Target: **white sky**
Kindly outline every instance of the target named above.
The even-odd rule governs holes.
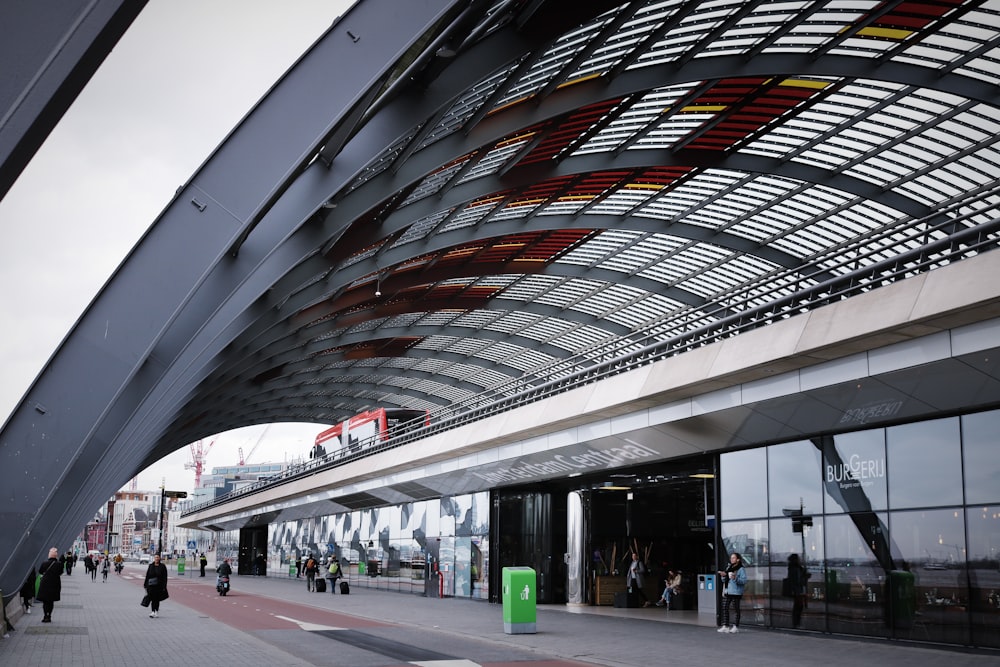
[[[267,90],[354,0],[151,0],[0,204],[0,281],[5,293],[0,305],[0,367],[0,419],[6,420],[80,315],[147,228],[164,209],[177,187],[184,183]],[[206,468],[237,463],[240,446],[251,462],[280,461],[305,455],[320,426],[283,424],[270,427],[256,452],[248,456],[264,427],[250,427],[218,436],[206,460]],[[139,489],[158,488],[164,481],[170,490],[191,490],[195,473],[183,467],[192,458],[187,446],[137,476]]]

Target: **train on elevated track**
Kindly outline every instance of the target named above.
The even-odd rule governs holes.
[[[394,437],[429,424],[429,412],[425,410],[398,408],[377,408],[353,416],[317,434],[311,458],[320,458],[330,453],[343,455],[360,451],[385,442]]]

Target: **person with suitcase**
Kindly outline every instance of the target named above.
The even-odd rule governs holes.
[[[342,575],[339,561],[335,558],[331,558],[330,563],[326,577],[329,581],[329,583],[331,594],[336,594],[338,580],[340,579]]]

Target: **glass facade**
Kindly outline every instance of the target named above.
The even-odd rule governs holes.
[[[742,552],[748,565],[749,581],[743,603],[743,623],[792,627],[792,599],[781,595],[789,554],[799,554],[809,573],[801,627],[820,631],[1000,648],[1000,410],[780,444],[720,455],[721,536],[725,550]]]
[[[269,524],[267,546],[268,573],[287,573],[293,577],[296,558],[317,555],[326,563],[333,556],[342,562],[344,577],[351,585],[407,593],[489,599],[489,589],[487,580],[489,549],[489,491],[384,507],[356,510],[352,512]],[[240,531],[228,531],[220,534],[220,557],[236,557],[240,544]]]

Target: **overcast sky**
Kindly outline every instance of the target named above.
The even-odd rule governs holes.
[[[343,0],[150,0],[4,199],[0,201],[0,281],[6,295],[0,301],[0,369],[0,419],[6,420],[82,312],[148,227],[164,209],[177,187],[184,183],[265,92],[353,1]],[[249,462],[279,461],[304,455],[320,426],[287,424],[271,426]],[[183,467],[191,458],[188,446],[138,476],[138,488],[157,489],[164,480],[171,490],[191,490],[195,473]],[[240,446],[248,456],[264,427],[250,427],[217,437],[206,460],[206,468],[236,464]]]

